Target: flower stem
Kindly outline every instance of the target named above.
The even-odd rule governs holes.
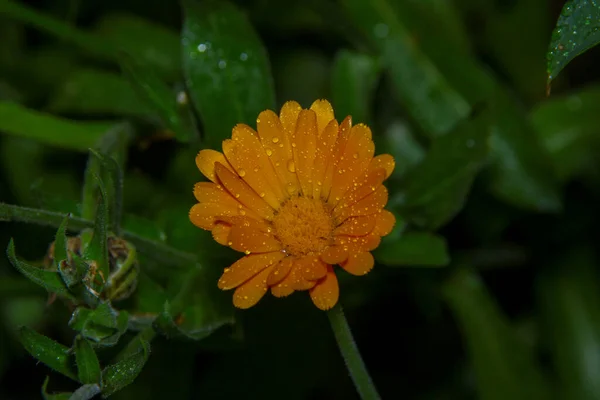
[[[339,303],[327,312],[331,326],[339,348],[354,384],[360,396],[364,400],[368,400],[381,399],[366,368],[352,334],[341,305]]]

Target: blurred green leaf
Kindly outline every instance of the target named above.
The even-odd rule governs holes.
[[[109,122],[85,122],[62,119],[51,115],[28,109],[17,104],[6,102],[0,102],[0,132],[38,140],[46,144],[78,151],[86,151],[96,143],[115,123]]]
[[[595,149],[599,147],[598,133],[600,129],[600,115],[597,111],[597,106],[600,101],[600,86],[591,86],[564,96],[551,98],[538,104],[530,113],[531,122],[542,142],[552,158],[554,167],[561,181],[566,181],[576,175],[584,172],[586,168],[593,166],[597,158]]]
[[[391,266],[431,266],[436,267],[449,265],[450,258],[444,237],[426,232],[409,232],[399,235],[393,235],[393,233],[382,239],[382,243],[373,253],[377,260],[382,263]]]
[[[129,316],[127,312],[123,310],[118,312],[108,303],[102,302],[94,309],[80,307],[75,310],[69,322],[71,328],[81,333],[82,336],[101,346],[112,346],[116,344],[121,335],[126,331]]]
[[[198,110],[204,125],[204,146],[212,148],[220,148],[222,140],[230,136],[232,128],[238,123],[254,124],[259,113],[266,109],[273,109],[275,105],[273,82],[266,52],[252,26],[243,13],[227,1],[213,1],[200,3],[187,0],[183,2],[184,20],[182,36],[183,68],[191,98]]]
[[[494,103],[495,122],[489,142],[492,164],[491,188],[496,195],[509,202],[527,209],[544,212],[557,212],[561,206],[558,182],[548,153],[541,143],[523,111],[517,108],[514,102],[503,88],[497,88]]]
[[[78,336],[75,340],[74,349],[79,381],[84,384],[96,384],[101,382],[101,370],[99,361],[94,349],[87,339]]]
[[[196,137],[196,131],[191,113],[187,105],[187,94],[181,91],[182,101],[169,86],[158,77],[151,68],[143,66],[137,63],[131,58],[123,57],[120,62],[122,70],[139,94],[139,97],[148,105],[146,106],[159,116],[164,126],[172,130],[179,141],[185,143],[193,141]]]
[[[54,252],[53,256],[54,260],[54,267],[58,268],[61,261],[67,260],[68,244],[67,240],[66,233],[68,222],[70,215],[66,215],[63,221],[59,227],[55,236],[54,248]]]
[[[537,287],[542,310],[544,332],[548,333],[550,347],[553,358],[553,364],[559,375],[561,399],[569,399],[592,400],[600,397],[600,383],[596,378],[600,373],[600,288],[597,275],[596,262],[592,249],[584,248],[577,248],[561,257],[552,268],[546,268],[540,273]]]
[[[43,335],[42,335],[27,327],[23,327],[19,329],[19,340],[28,352],[35,358],[56,371],[72,379],[77,380],[70,355],[70,349]]]
[[[137,350],[127,357],[107,367],[102,371],[103,383],[103,396],[107,397],[111,395],[132,383],[135,378],[139,375],[150,354],[150,347],[149,343],[142,339],[133,339],[137,341]]]
[[[470,105],[451,85],[428,56],[417,46],[414,38],[403,21],[399,17],[393,4],[387,0],[378,0],[371,2],[359,0],[344,0],[343,3],[355,25],[370,39],[380,53],[382,62],[390,74],[396,90],[409,111],[425,132],[434,136],[445,134],[452,130],[458,122],[466,117],[470,111]]]
[[[156,23],[131,14],[122,14],[112,13],[103,15],[93,30],[100,37],[111,43],[119,50],[126,52],[155,73],[171,82],[181,77],[181,61],[180,39],[178,33]]]
[[[84,245],[84,258],[88,260],[96,263],[98,273],[103,280],[109,275],[109,267],[107,243],[109,217],[108,210],[108,202],[106,190],[104,184],[98,175],[94,175],[93,179],[97,182],[100,196],[97,204],[97,208],[92,236],[88,246]],[[100,285],[100,288],[105,284]]]
[[[32,281],[48,290],[50,293],[56,293],[69,299],[73,299],[73,297],[57,271],[46,270],[32,266],[20,260],[16,257],[14,243],[11,238],[7,250],[7,255],[12,264],[16,268],[25,276]]]
[[[370,107],[380,72],[380,70],[377,60],[368,55],[347,50],[340,50],[336,55],[333,66],[332,77],[332,102],[339,119],[343,118],[348,115],[352,115],[353,123],[370,123],[371,112]]]
[[[48,110],[55,113],[62,113],[88,115],[107,115],[142,117],[147,117],[152,114],[152,110],[145,103],[141,102],[140,98],[130,83],[124,78],[112,73],[91,69],[80,69],[69,75],[66,79],[54,93],[49,101]]]
[[[551,398],[551,389],[544,380],[530,348],[520,341],[514,331],[477,275],[461,269],[443,286],[443,293],[462,331],[463,337],[476,377],[479,396],[482,400],[543,400]]]
[[[72,393],[67,392],[57,393],[51,394],[47,393],[47,386],[49,382],[49,376],[47,376],[43,384],[41,391],[42,396],[44,400],[70,400]]]
[[[488,154],[489,123],[487,114],[483,114],[475,119],[463,122],[450,134],[436,138],[433,142],[430,150],[421,164],[408,175],[403,190],[393,202],[399,202],[400,214],[406,216],[419,226],[434,230],[445,224],[462,208],[474,178],[482,166]]]
[[[569,0],[563,7],[555,28],[553,32],[547,55],[547,61],[548,85],[552,81],[569,62],[577,56],[594,46],[600,42],[600,5],[596,1],[588,0]]]
[[[425,156],[426,152],[424,148],[416,139],[414,133],[407,124],[400,121],[394,121],[389,124],[387,128],[383,133],[382,137],[373,136],[377,142],[377,148],[392,155],[395,160],[395,167],[391,177],[402,177],[410,170],[421,162]]]

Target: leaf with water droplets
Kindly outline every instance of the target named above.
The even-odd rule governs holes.
[[[49,338],[36,332],[30,328],[26,327],[21,327],[18,333],[19,339],[25,348],[32,356],[56,371],[72,379],[77,380],[72,361],[69,348],[56,342]]]
[[[182,36],[182,44],[184,73],[191,98],[201,117],[204,126],[203,139],[205,146],[218,149],[224,139],[230,137],[232,128],[238,123],[244,123],[254,126],[256,118],[261,111],[274,108],[275,102],[273,82],[266,52],[251,24],[240,10],[227,1],[197,2],[187,0],[183,1],[184,21]]]
[[[569,62],[579,55],[596,45],[600,42],[600,2],[591,0],[570,0],[564,6],[558,20],[552,36],[547,55],[547,62],[548,84],[552,81]]]
[[[98,358],[90,342],[85,338],[78,336],[75,340],[74,348],[79,380],[81,383],[90,384],[100,383],[101,377],[101,370]]]
[[[132,383],[139,374],[148,359],[150,352],[150,344],[143,339],[135,338],[137,348],[129,356],[122,359],[116,363],[108,366],[102,371],[103,385],[103,396],[107,397],[122,389]]]

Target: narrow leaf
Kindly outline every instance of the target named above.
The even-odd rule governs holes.
[[[35,358],[56,371],[72,379],[77,380],[70,355],[70,349],[43,335],[42,335],[27,327],[21,327],[18,332],[19,340],[28,352]]]
[[[137,350],[127,357],[121,360],[116,363],[105,368],[102,373],[103,381],[103,396],[107,397],[111,395],[132,383],[139,374],[147,360],[150,353],[150,347],[149,343],[142,339],[133,339],[138,341]]]
[[[67,260],[67,242],[66,231],[68,222],[70,215],[66,215],[64,219],[57,231],[55,238],[54,247],[54,267],[58,268],[61,261]]]
[[[596,45],[600,42],[600,5],[597,1],[589,0],[568,0],[563,8],[553,32],[547,55],[547,61],[548,85],[552,81],[569,62],[579,55]]]
[[[75,345],[74,347],[79,381],[84,384],[96,384],[101,382],[101,370],[99,361],[94,349],[87,339],[79,336],[75,339]]]
[[[57,393],[51,394],[47,392],[47,388],[49,381],[49,376],[47,376],[42,386],[41,390],[42,398],[45,400],[70,400],[72,393],[66,392]]]
[[[61,278],[59,273],[56,271],[45,270],[30,265],[20,260],[16,256],[14,243],[11,238],[7,250],[7,255],[12,264],[16,268],[25,276],[33,282],[43,287],[50,292],[59,294],[68,298],[74,300],[73,296],[69,292],[67,287]]]
[[[204,135],[203,140],[206,146],[220,149],[222,140],[230,136],[232,128],[238,123],[254,124],[257,116],[262,110],[274,108],[275,102],[273,83],[269,64],[265,50],[252,26],[243,13],[229,2],[223,1],[195,2],[191,0],[183,0],[184,22],[182,37],[183,69],[192,100],[198,110],[204,125]]]
[[[435,267],[448,265],[450,260],[445,239],[441,236],[426,232],[408,232],[396,238],[393,233],[383,239],[381,244],[374,252],[376,259],[382,263],[391,266],[431,266]]]
[[[85,151],[96,143],[114,124],[109,122],[84,122],[62,119],[51,115],[28,109],[15,103],[0,102],[0,131],[21,137],[34,139],[46,144],[65,148],[70,150]]]
[[[108,252],[107,248],[108,224],[109,217],[108,212],[107,195],[104,184],[99,176],[94,176],[98,186],[100,195],[97,207],[95,223],[91,241],[84,251],[84,258],[91,261],[95,261],[97,265],[97,270],[100,278],[106,279],[109,273]],[[99,285],[100,289],[104,283]]]

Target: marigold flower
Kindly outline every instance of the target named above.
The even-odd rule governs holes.
[[[199,203],[191,208],[189,216],[192,223],[203,229],[211,231],[216,242],[247,254],[225,270],[217,285],[224,290],[234,289],[233,302],[236,307],[245,309],[255,305],[269,289],[276,298],[286,296],[295,291],[308,290],[315,305],[323,311],[332,308],[339,298],[339,287],[333,266],[337,265],[353,275],[364,275],[373,268],[374,258],[370,252],[378,246],[382,237],[390,232],[395,222],[394,214],[383,209],[388,199],[388,191],[381,183],[392,173],[395,164],[393,157],[387,154],[374,157],[374,145],[370,129],[364,124],[352,125],[350,115],[339,124],[328,100],[316,100],[308,110],[293,101],[285,103],[278,116],[271,110],[262,111],[257,119],[257,131],[242,123],[233,127],[232,138],[223,142],[223,153],[209,149],[201,150],[196,159],[197,168],[212,182],[200,182],[195,185],[194,194]]]

